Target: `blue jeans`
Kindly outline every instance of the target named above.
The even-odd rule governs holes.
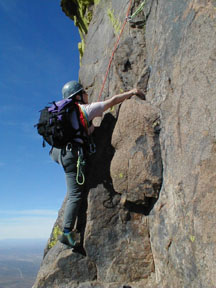
[[[51,158],[56,162],[62,165],[66,176],[67,194],[67,199],[66,206],[64,212],[63,228],[67,228],[71,230],[74,228],[75,222],[79,212],[81,201],[82,203],[82,198],[84,191],[84,185],[79,185],[76,180],[77,173],[77,169],[78,151],[79,150],[78,146],[73,146],[70,152],[66,149],[64,152],[61,149],[53,148],[51,154]],[[82,171],[85,175],[85,170],[83,166]]]

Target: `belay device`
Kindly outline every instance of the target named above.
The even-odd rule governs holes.
[[[89,134],[84,135],[88,128],[82,120],[82,116],[80,112],[79,105],[72,100],[67,98],[56,102],[52,102],[52,106],[46,107],[40,111],[40,116],[39,121],[36,125],[38,132],[43,138],[43,147],[45,147],[45,142],[46,142],[53,147],[59,148],[63,148],[68,142],[72,142],[74,138],[81,138],[85,144]],[[71,113],[74,109],[77,113],[77,117],[79,124],[79,129],[74,129],[71,124],[70,117]]]

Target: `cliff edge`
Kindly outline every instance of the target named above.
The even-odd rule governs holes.
[[[161,0],[131,1],[130,16],[143,3],[143,9],[127,23],[114,56],[101,99],[98,97],[113,49],[131,0],[112,0],[90,1],[62,0],[62,8],[69,17],[76,20],[82,34],[80,80],[89,94],[91,101],[103,100],[113,95],[137,86],[147,93],[145,100],[134,97],[107,113],[95,123],[97,127],[94,135],[97,146],[97,153],[92,156],[89,167],[85,202],[82,206],[81,219],[78,225],[82,230],[83,249],[75,253],[62,244],[55,241],[62,223],[63,203],[46,248],[44,258],[35,283],[34,288],[179,288],[212,288],[216,286],[216,235],[215,230],[216,220],[216,113],[216,0]]]

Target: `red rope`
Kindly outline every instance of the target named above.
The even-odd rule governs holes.
[[[103,82],[101,90],[99,94],[98,100],[99,102],[102,95],[102,91],[103,93],[104,88],[109,72],[113,58],[116,51],[118,47],[119,41],[124,30],[125,26],[127,22],[127,19],[129,15],[132,3],[132,0],[130,0],[129,6],[128,8],[124,22],[119,35],[115,44],[111,57],[109,61],[108,67],[106,71],[105,77]]]

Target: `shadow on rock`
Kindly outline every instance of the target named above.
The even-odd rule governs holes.
[[[77,229],[81,235],[81,245],[83,248],[84,235],[86,224],[86,214],[88,206],[87,200],[89,191],[93,188],[96,188],[100,184],[102,184],[108,193],[107,198],[104,202],[104,207],[108,208],[112,208],[118,203],[114,203],[113,199],[117,195],[119,199],[119,194],[115,192],[113,188],[112,179],[110,173],[110,167],[112,159],[114,155],[115,150],[111,144],[111,140],[113,131],[116,123],[116,118],[109,113],[104,116],[104,117],[100,127],[96,127],[94,133],[94,141],[96,145],[96,153],[89,157],[88,161],[86,187],[85,191],[85,195],[83,198],[80,211],[78,217],[77,225]]]

